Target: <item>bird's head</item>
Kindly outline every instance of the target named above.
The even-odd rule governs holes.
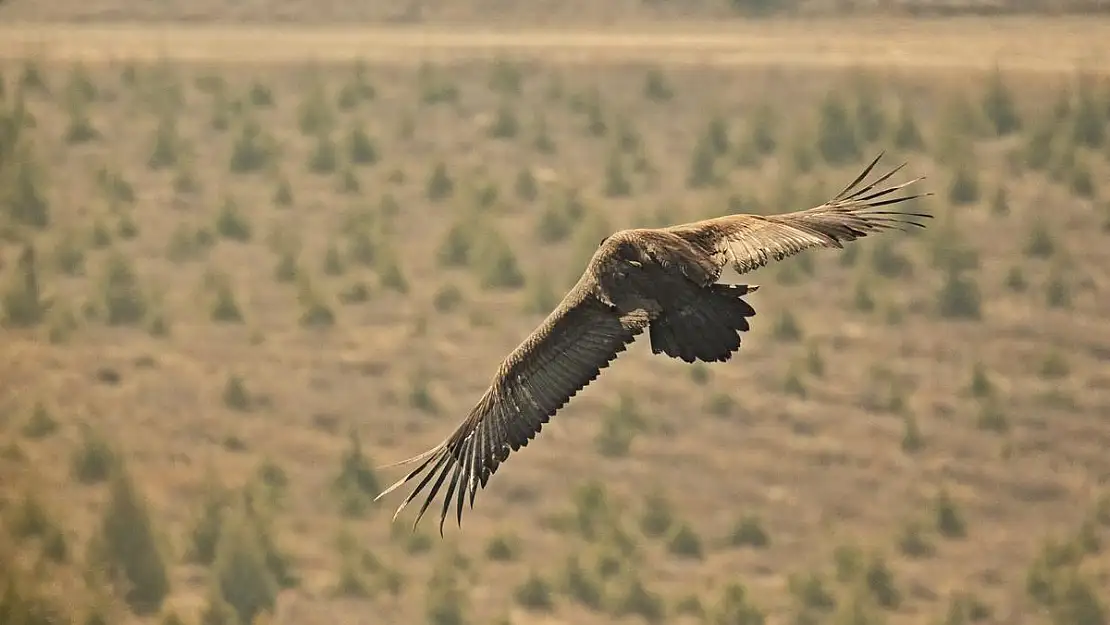
[[[618,260],[634,267],[642,267],[644,263],[648,260],[645,256],[644,250],[638,245],[629,240],[621,240],[616,246],[613,256]]]
[[[618,234],[616,238],[611,234],[605,237],[598,243],[598,249],[608,248],[606,252],[601,253],[612,261],[623,264],[631,265],[635,267],[641,267],[646,260],[642,249],[633,241],[626,237]]]

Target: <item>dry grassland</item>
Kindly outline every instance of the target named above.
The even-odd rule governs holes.
[[[740,17],[772,14],[816,17],[880,15],[931,16],[1083,15],[1090,17],[1105,15],[1110,7],[1105,0],[1024,0],[1020,3],[1001,0],[753,0],[607,0],[601,3],[588,0],[396,0],[392,2],[362,2],[351,0],[160,0],[156,2],[131,0],[4,0],[0,5],[0,19],[11,21],[103,22],[282,23],[297,25],[451,23],[519,25],[543,25],[614,26],[636,23],[671,23],[681,20],[721,21]]]
[[[1110,319],[1110,84],[1076,72],[863,70],[778,64],[702,67],[622,60],[591,66],[465,59],[446,64],[352,63],[341,37],[327,36],[315,62],[251,64],[210,58],[219,44],[197,46],[195,61],[79,63],[44,55],[5,61],[0,264],[0,381],[0,553],[3,614],[41,614],[52,604],[81,622],[232,623],[227,606],[280,623],[708,623],[1105,624],[1110,570],[1099,542],[1110,536]],[[734,362],[707,367],[654,357],[641,341],[500,470],[463,521],[440,540],[431,521],[410,533],[411,514],[388,523],[398,497],[372,505],[377,488],[397,477],[368,467],[412,455],[444,437],[483,390],[498,362],[557,302],[605,232],[738,211],[775,212],[809,206],[836,192],[881,148],[937,195],[914,205],[937,216],[924,233],[877,236],[839,252],[812,252],[758,271],[754,326]],[[1081,44],[1062,35],[1042,51],[1063,63]],[[979,62],[971,43],[935,51]],[[292,33],[275,48],[302,53],[304,36]],[[33,272],[19,259],[27,242],[35,246]],[[134,585],[110,594],[110,572]]]
[[[654,23],[602,28],[511,28],[496,25],[466,28],[455,26],[286,28],[278,26],[184,25],[173,23],[150,25],[68,25],[31,22],[0,26],[0,55],[7,58],[35,57],[67,61],[102,62],[120,59],[157,61],[162,58],[203,63],[278,63],[363,61],[414,66],[424,62],[453,62],[509,56],[515,59],[582,65],[632,62],[703,66],[836,68],[871,67],[900,72],[1003,68],[1032,72],[1103,72],[1110,64],[1110,50],[1103,44],[1110,35],[1110,20],[1008,18],[928,21],[901,19],[804,20],[790,21],[661,24]]]

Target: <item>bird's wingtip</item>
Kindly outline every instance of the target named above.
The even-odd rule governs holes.
[[[395,511],[391,518],[391,523],[395,523],[406,506],[409,501],[402,502]]]
[[[413,473],[411,473],[398,480],[375,496],[373,501],[376,502],[397,489],[413,477]],[[405,500],[398,509],[397,514],[409,503]]]
[[[424,459],[438,451],[438,447],[422,452],[415,456],[390,463],[379,465],[375,467],[375,470],[388,469],[413,463]]]

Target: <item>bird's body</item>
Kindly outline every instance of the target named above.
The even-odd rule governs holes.
[[[920,196],[888,197],[916,180],[877,191],[872,189],[902,168],[898,167],[862,189],[854,189],[881,159],[881,154],[847,188],[830,201],[808,210],[769,216],[731,215],[657,229],[620,230],[602,241],[581,276],[554,311],[500,364],[489,387],[458,428],[442,443],[417,456],[388,466],[420,462],[419,466],[380,494],[379,498],[424,473],[424,477],[397,510],[397,514],[425,488],[431,485],[414,526],[443,486],[447,486],[441,514],[440,532],[453,497],[459,524],[467,496],[472,506],[476,493],[512,452],[528,444],[554,414],[647,330],[652,351],[688,362],[724,362],[740,348],[740,333],[747,331],[755,310],[742,297],[759,288],[753,285],[719,283],[723,269],[730,266],[740,275],[812,247],[841,248],[843,243],[880,230],[920,224],[912,220],[926,215],[876,209]]]

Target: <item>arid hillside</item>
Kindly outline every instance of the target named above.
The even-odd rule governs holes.
[[[264,23],[307,24],[391,23],[396,24],[465,22],[477,25],[536,25],[570,24],[595,26],[683,20],[713,21],[781,16],[813,17],[894,15],[927,17],[948,16],[1051,15],[1105,15],[1110,9],[1108,0],[879,0],[645,0],[493,0],[403,0],[392,2],[369,2],[352,0],[161,0],[155,2],[136,0],[3,0],[0,4],[0,19],[15,21],[114,22]]]
[[[909,624],[1102,625],[1110,618],[1110,567],[1102,547],[1110,533],[1110,83],[1080,72],[836,70],[827,68],[606,63],[591,67],[497,60],[418,65],[311,62],[275,64],[155,62],[63,63],[31,58],[4,62],[0,147],[0,558],[0,621],[19,623],[504,623]],[[835,251],[812,251],[744,277],[763,288],[748,298],[759,313],[731,363],[695,367],[654,355],[641,340],[501,468],[462,520],[439,537],[431,515],[412,533],[413,510],[389,523],[403,493],[373,504],[372,497],[402,472],[373,470],[441,441],[481,394],[498,363],[558,302],[602,237],[617,227],[664,224],[735,212],[777,212],[809,207],[837,192],[881,149],[884,168],[908,162],[895,181],[925,174],[919,186],[936,194],[907,208],[936,215],[924,231],[886,233]]]

